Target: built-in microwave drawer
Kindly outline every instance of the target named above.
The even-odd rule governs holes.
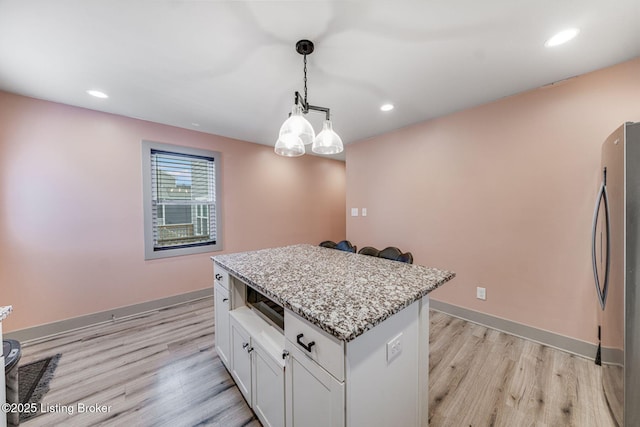
[[[284,323],[285,336],[288,342],[286,345],[291,345],[296,347],[304,354],[316,362],[338,380],[343,382],[345,377],[344,356],[344,342],[338,339],[305,320],[288,310],[285,310]]]
[[[227,290],[229,290],[229,274],[226,270],[219,266],[214,264],[214,278],[216,283],[218,283]]]

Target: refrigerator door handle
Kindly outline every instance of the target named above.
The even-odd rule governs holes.
[[[604,310],[608,293],[608,289],[610,266],[610,242],[609,238],[610,234],[610,225],[609,204],[607,191],[604,179],[598,193],[593,219],[592,232],[592,263],[594,275],[594,279],[600,305],[602,310]],[[606,235],[606,262],[603,287],[600,284],[598,270],[596,244],[597,234],[597,226],[601,203],[604,199]]]

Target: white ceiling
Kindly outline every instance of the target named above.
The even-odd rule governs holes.
[[[498,0],[348,1],[226,1],[0,0],[0,89],[29,96],[274,146],[280,125],[290,110],[295,89],[302,91],[302,56],[295,52],[295,41],[306,37],[315,43],[315,52],[308,57],[309,103],[330,108],[334,127],[346,144],[640,56],[640,0],[544,0],[530,1]],[[582,29],[577,39],[553,49],[543,47],[545,39],[568,26]],[[311,111],[308,117],[318,133],[325,115]],[[100,89],[111,96],[106,101],[86,95],[86,89]],[[379,105],[391,101],[397,108],[389,113],[380,112]]]

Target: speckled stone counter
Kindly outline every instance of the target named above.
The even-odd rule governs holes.
[[[214,256],[213,261],[241,280],[312,323],[343,341],[350,341],[455,277],[455,273],[437,269],[304,244],[263,250]]]
[[[12,310],[12,306],[3,306],[1,307],[0,308],[0,322],[2,321],[10,314]]]

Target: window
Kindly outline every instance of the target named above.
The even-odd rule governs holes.
[[[145,259],[151,259],[222,250],[220,238],[218,176],[220,153],[147,141],[142,141],[145,236]]]

